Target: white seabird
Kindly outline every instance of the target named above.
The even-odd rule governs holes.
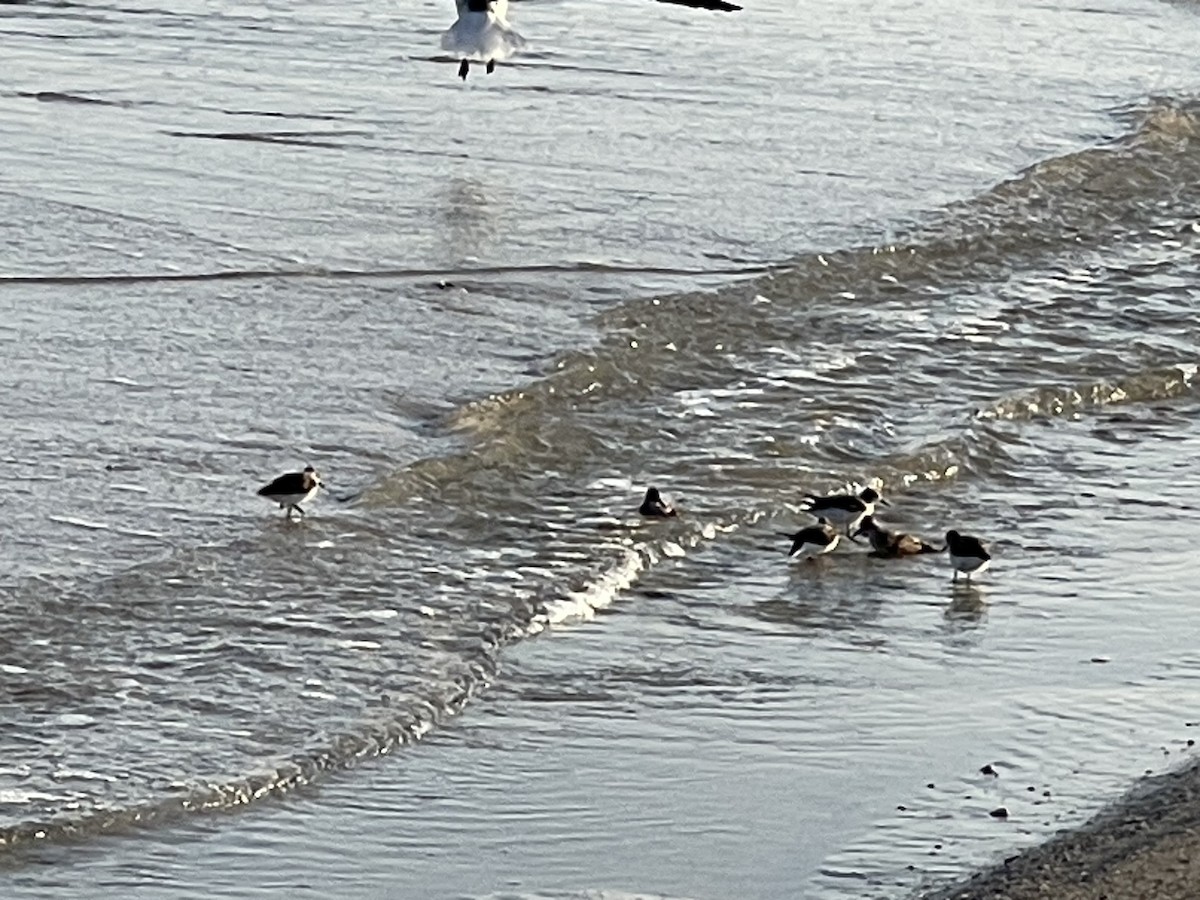
[[[471,61],[485,63],[487,73],[493,73],[496,62],[508,59],[525,47],[527,42],[507,21],[508,0],[456,0],[458,19],[442,36],[441,45],[443,49],[462,58],[457,74],[465,81],[468,75]],[[726,0],[656,0],[661,2],[701,9],[725,11],[738,11],[741,7]]]

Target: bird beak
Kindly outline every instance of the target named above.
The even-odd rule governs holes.
[[[879,498],[879,504],[885,506],[890,507],[893,505],[889,501],[882,497]]]

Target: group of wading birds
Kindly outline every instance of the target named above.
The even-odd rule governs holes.
[[[983,573],[991,564],[991,554],[979,538],[952,530],[946,533],[944,546],[936,547],[913,535],[888,529],[874,518],[877,505],[891,506],[875,489],[868,487],[856,494],[842,493],[824,496],[809,495],[804,498],[801,508],[817,519],[817,523],[783,535],[792,541],[787,558],[794,561],[812,561],[834,550],[842,535],[837,529],[843,529],[845,536],[853,541],[864,535],[869,539],[872,556],[890,558],[948,551],[956,582],[960,573],[965,574],[968,583],[973,575]],[[640,515],[656,518],[676,517],[678,513],[662,496],[657,488],[649,487],[639,509]]]
[[[834,550],[842,537],[839,527],[852,542],[864,535],[868,538],[874,556],[893,558],[920,554],[948,552],[955,582],[962,572],[969,582],[973,575],[980,574],[990,566],[992,556],[980,538],[953,530],[946,532],[944,547],[936,547],[913,535],[888,529],[874,518],[877,505],[891,506],[875,489],[868,487],[857,493],[841,493],[824,496],[807,495],[801,508],[817,519],[817,523],[783,535],[793,541],[787,556],[792,561],[812,561]],[[286,473],[259,489],[257,493],[283,509],[285,518],[290,520],[294,511],[301,517],[306,514],[300,504],[312,499],[324,485],[317,471],[311,465],[299,472]],[[649,487],[638,512],[646,518],[674,518],[679,514],[656,487]]]

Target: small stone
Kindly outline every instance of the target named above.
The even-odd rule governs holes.
[[[993,810],[989,814],[989,816],[999,819],[1007,819],[1009,814],[1006,807],[1001,806]]]
[[[1194,739],[1188,739],[1186,742],[1186,746],[1191,747],[1193,747],[1195,743]]]
[[[898,811],[905,811],[908,809],[903,805],[898,805],[897,808]]]
[[[1047,789],[1042,792],[1042,796],[1047,798],[1051,796],[1051,791]]]
[[[931,782],[927,784],[927,788],[929,789],[933,789],[936,787],[935,783]]]
[[[1030,792],[1034,792],[1036,791],[1036,787],[1031,785],[1027,787],[1027,791]]]
[[[981,774],[994,776],[998,777],[998,773],[994,767],[990,764],[986,764],[979,770]]]

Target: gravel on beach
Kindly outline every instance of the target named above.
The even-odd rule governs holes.
[[[957,884],[922,891],[918,896],[924,900],[1136,900],[1195,900],[1200,897],[1200,762],[1170,773],[1144,779],[1128,794],[1077,829],[1061,833],[1045,843],[1011,857]]]

